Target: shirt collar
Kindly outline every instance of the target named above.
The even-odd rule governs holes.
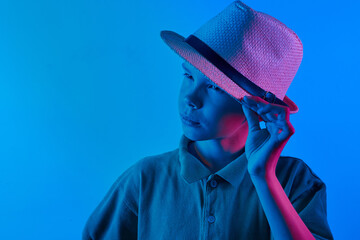
[[[192,183],[199,180],[212,174],[210,170],[198,159],[191,154],[188,149],[188,144],[193,141],[189,139],[183,134],[181,137],[179,145],[179,159],[181,167],[181,175],[188,183]],[[220,176],[228,182],[233,186],[239,186],[244,176],[247,172],[247,161],[245,152],[221,169],[215,173]]]

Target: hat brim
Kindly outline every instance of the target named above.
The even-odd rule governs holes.
[[[184,37],[172,31],[161,31],[160,35],[164,42],[174,51],[181,57],[195,67],[200,71],[213,82],[217,85],[236,100],[239,101],[243,97],[249,94],[236,84],[222,72],[186,42]],[[298,112],[298,107],[290,98],[285,95],[283,101],[289,106],[290,110],[290,115]]]

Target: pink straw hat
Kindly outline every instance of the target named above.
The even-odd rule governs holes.
[[[203,25],[193,34],[186,38],[172,31],[161,31],[160,35],[167,45],[184,59],[194,66],[218,86],[238,101],[246,95],[258,96],[272,103],[284,105],[290,107],[290,113],[298,112],[298,106],[285,95],[301,63],[303,54],[303,46],[297,35],[283,23],[271,16],[254,10],[240,1],[234,1],[222,11]]]

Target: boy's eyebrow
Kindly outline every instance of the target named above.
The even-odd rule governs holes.
[[[186,71],[191,73],[191,72],[185,65],[185,61],[184,63],[183,61],[182,66]],[[213,82],[209,79],[207,78],[209,77],[205,77],[206,82],[210,84],[216,84]]]
[[[188,68],[185,66],[185,61],[184,63],[183,61],[182,66],[186,71],[190,72]]]

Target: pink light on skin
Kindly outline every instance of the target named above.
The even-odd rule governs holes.
[[[290,133],[289,137],[276,148],[275,148],[266,164],[265,169],[265,180],[269,188],[269,190],[276,204],[280,210],[294,240],[315,239],[302,220],[292,205],[290,201],[284,191],[276,176],[275,171],[278,160],[283,149],[288,141],[290,137],[296,131],[291,125],[290,129],[291,135]],[[279,134],[284,130],[279,129]]]
[[[227,113],[218,120],[218,124],[216,130],[216,136],[227,136],[218,138],[220,150],[223,152],[222,163],[210,161],[205,158],[207,157],[200,153],[193,142],[190,146],[191,151],[193,147],[193,149],[199,159],[211,170],[216,171],[234,159],[239,155],[239,150],[244,148],[248,131],[246,120],[243,115]],[[210,152],[207,149],[206,153]],[[199,144],[199,142],[196,143]]]
[[[244,147],[245,146],[246,138],[248,134],[248,127],[246,121],[242,115],[234,114],[229,114],[222,117],[219,122],[219,130],[218,135],[221,136],[231,136],[231,133],[233,133],[234,138],[229,137],[221,139],[221,145],[224,151],[226,151],[230,153],[234,153],[238,151]],[[242,136],[244,137],[239,137]]]
[[[248,160],[248,171],[256,190],[275,239],[285,239],[306,240],[315,239],[294,208],[284,191],[276,176],[275,171],[278,160],[283,149],[290,138],[296,131],[290,122],[289,117],[290,112],[289,108],[282,106],[268,103],[258,97],[250,97],[243,100],[243,109],[249,125],[249,135],[246,144],[246,152]],[[267,131],[259,128],[258,114],[267,122]],[[266,139],[263,142],[257,143],[260,138]],[[273,116],[279,117],[276,120]]]

